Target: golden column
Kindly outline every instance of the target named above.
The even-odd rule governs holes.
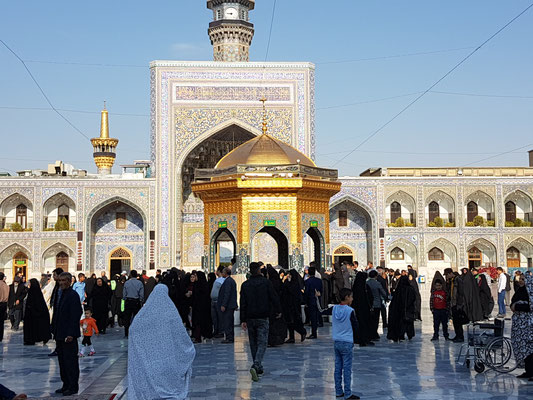
[[[93,157],[98,170],[98,174],[106,175],[111,173],[112,167],[115,161],[116,155],[116,147],[119,141],[118,139],[112,138],[109,137],[109,129],[108,112],[104,101],[104,108],[101,112],[101,122],[100,137],[91,139],[91,142],[93,146]]]

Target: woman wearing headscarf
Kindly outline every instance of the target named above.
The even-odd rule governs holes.
[[[273,346],[277,346],[282,344],[285,342],[287,334],[287,324],[283,318],[277,318],[277,314],[273,308],[269,317],[269,326],[268,345],[272,347]],[[275,293],[278,297],[278,299],[281,299],[282,289],[282,282],[277,271],[269,263],[266,269],[267,277],[272,284]]]
[[[96,321],[97,326],[100,334],[105,334],[108,321],[109,306],[112,294],[111,290],[108,285],[105,284],[102,278],[96,278],[96,284],[91,291],[91,295],[88,302],[93,312],[93,317]]]
[[[50,314],[40,287],[39,281],[36,279],[31,279],[25,304],[24,321],[23,329],[24,343],[26,345],[33,345],[38,342],[46,343],[51,338],[50,329]]]
[[[149,277],[146,281],[144,288],[145,299],[146,301],[153,290],[157,282],[155,277]]]
[[[182,400],[187,398],[195,353],[194,347],[183,325],[182,320],[168,294],[168,287],[164,285],[156,285],[150,297],[134,319],[129,331],[128,350],[128,399],[135,400],[169,399]]]
[[[179,314],[182,318],[183,322],[188,330],[192,331],[192,328],[189,316],[191,308],[194,285],[194,281],[196,280],[196,275],[193,276],[191,273],[187,273],[181,276],[178,285],[178,289],[176,295],[176,299],[175,303],[178,309]]]
[[[208,288],[208,284],[205,273],[201,271],[198,271],[193,274],[195,278],[192,300],[192,335],[194,339],[194,343],[201,343],[203,338],[212,338],[213,334],[211,311],[211,302],[210,293]]]
[[[464,295],[466,307],[466,314],[470,322],[475,322],[479,321],[483,319],[483,312],[480,299],[480,289],[475,279],[469,269],[462,275]]]
[[[494,300],[489,286],[487,280],[486,276],[484,274],[480,274],[476,271],[475,280],[478,285],[479,289],[479,296],[482,312],[483,319],[488,319],[490,316],[494,307]]]
[[[389,316],[387,338],[396,342],[404,340],[406,332],[410,341],[415,336],[414,325],[416,310],[416,295],[415,290],[410,284],[408,276],[402,276],[399,280],[398,285],[392,297],[392,300],[389,307]]]
[[[421,297],[418,284],[415,278],[413,273],[409,273],[408,276],[410,285],[412,286],[415,292],[416,301],[415,302],[415,320],[420,320],[421,322]],[[411,271],[415,272],[414,270]]]
[[[533,302],[533,275],[525,276],[522,274],[518,283],[518,287],[511,300],[511,309],[513,313],[512,319],[511,338],[514,355],[520,367],[524,367],[526,371],[517,378],[528,378],[533,382]]]
[[[373,346],[374,344],[371,340],[370,315],[370,305],[373,303],[369,297],[369,292],[366,285],[367,273],[361,271],[356,274],[352,290],[353,294],[353,301],[352,306],[355,310],[359,328],[356,332],[356,342],[362,347],[369,345]]]
[[[303,325],[302,318],[302,311],[301,306],[303,303],[303,295],[299,280],[299,275],[295,269],[291,269],[287,275],[284,284],[283,282],[281,301],[283,316],[287,324],[289,334],[289,338],[285,343],[295,343],[294,331],[298,332],[301,336],[302,343],[306,338],[307,332]]]

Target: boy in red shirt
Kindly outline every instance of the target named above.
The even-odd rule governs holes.
[[[95,319],[92,316],[92,312],[89,308],[85,308],[85,318],[80,321],[80,324],[82,328],[83,334],[82,347],[79,354],[80,358],[85,356],[85,349],[89,348],[89,356],[92,356],[96,353],[93,346],[91,340],[93,333],[99,334]]]
[[[441,280],[436,280],[434,289],[431,294],[430,301],[430,308],[433,314],[434,330],[434,334],[431,341],[439,340],[439,326],[442,324],[443,335],[446,340],[449,340],[448,327],[447,329],[448,319],[448,297],[446,292],[443,288],[443,284]]]

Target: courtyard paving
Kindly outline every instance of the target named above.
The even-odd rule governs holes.
[[[517,379],[518,371],[508,374],[500,374],[490,371],[480,374],[455,362],[460,345],[443,341],[431,342],[432,327],[429,309],[423,309],[423,323],[416,323],[416,337],[410,342],[395,344],[382,339],[375,347],[355,348],[353,367],[353,391],[364,399],[533,399],[533,383]],[[245,333],[237,328],[235,345],[224,345],[216,341],[196,345],[197,353],[191,382],[190,399],[334,399],[333,367],[334,363],[330,328],[327,324],[319,332],[319,340],[267,349],[264,362],[265,374],[258,383],[252,383],[249,374],[250,360]],[[48,398],[61,385],[56,358],[46,356],[53,348],[53,343],[30,347],[22,345],[22,332],[12,332],[7,328],[5,340],[0,344],[0,382],[18,392],[25,392],[32,398]],[[80,359],[81,378],[79,399],[126,399],[127,342],[121,329],[110,329],[107,334],[94,340],[97,355]]]

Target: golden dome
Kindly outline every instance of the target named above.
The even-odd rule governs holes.
[[[291,146],[267,134],[263,134],[242,144],[223,157],[216,165],[214,169],[223,169],[232,167],[238,165],[284,165],[299,164],[311,167],[316,167],[315,163],[305,155]]]

